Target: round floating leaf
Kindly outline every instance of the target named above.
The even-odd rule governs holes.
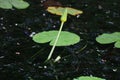
[[[30,5],[28,3],[22,0],[11,0],[11,3],[15,8],[20,9],[24,9],[28,7]]]
[[[102,44],[107,44],[115,42],[119,40],[120,40],[120,32],[114,32],[116,33],[109,34],[105,33],[101,35],[99,35],[96,39],[96,41]]]
[[[86,76],[82,76],[74,79],[72,80],[106,80],[101,78],[96,77]]]
[[[117,41],[115,44],[116,49],[117,48],[120,48],[120,41]]]
[[[47,11],[53,14],[60,15],[62,15],[64,12],[66,8],[68,13],[68,14],[72,15],[76,16],[74,15],[82,14],[83,12],[83,11],[72,8],[68,7],[49,7],[48,6]]]
[[[28,3],[22,0],[0,0],[0,8],[7,9],[12,9],[13,6],[18,9],[24,9],[28,7],[30,5]]]
[[[68,7],[67,6],[68,14],[72,15],[76,16],[74,15],[82,14],[83,12],[83,11],[72,8]]]
[[[0,8],[7,9],[11,9],[12,7],[12,5],[11,5],[9,0],[0,0]]]
[[[113,35],[112,37],[110,34],[101,34],[103,35],[99,35],[96,39],[96,41],[102,44],[107,44],[115,42],[116,40]]]
[[[80,37],[77,35],[73,33],[65,31],[62,31],[59,38],[57,43],[56,46],[67,46],[75,44],[79,42],[80,41]],[[45,43],[49,42],[51,43],[49,44],[53,46],[54,43],[57,35],[58,33],[58,31],[54,31],[56,30],[52,31],[47,31],[41,32],[33,36],[33,40],[38,43]]]

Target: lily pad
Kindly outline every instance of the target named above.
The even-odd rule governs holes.
[[[47,11],[53,14],[60,15],[62,15],[64,12],[66,8],[68,13],[68,14],[72,15],[76,16],[74,15],[82,14],[83,12],[83,11],[72,8],[68,7],[49,7],[48,6]]]
[[[10,0],[0,0],[0,8],[7,9],[11,9],[12,7],[11,3],[10,5]]]
[[[77,35],[73,33],[65,31],[62,31],[59,38],[57,43],[56,46],[67,46],[75,44],[79,42],[80,41],[80,37]],[[52,47],[54,43],[57,35],[58,33],[58,31],[54,30],[52,31],[45,31],[38,33],[37,34],[33,36],[33,40],[38,43],[45,43],[50,42],[50,44]]]
[[[98,77],[86,76],[81,76],[72,80],[106,80]]]
[[[116,49],[117,48],[120,48],[120,41],[117,41],[115,44]]]
[[[101,44],[107,44],[114,43],[115,41],[115,46],[116,48],[120,48],[120,32],[113,32],[115,33],[107,34],[109,33],[105,33],[101,35],[99,35],[96,39],[96,41]]]
[[[20,9],[24,9],[28,7],[30,5],[28,3],[22,0],[11,0],[11,3],[15,8]]]
[[[20,0],[0,0],[0,8],[7,9],[12,9],[14,7],[18,9],[24,9],[28,7],[29,5],[26,1]]]

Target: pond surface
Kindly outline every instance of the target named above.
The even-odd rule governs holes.
[[[43,1],[45,0],[26,0],[32,5],[28,8],[24,10],[18,10],[14,9],[10,10],[6,10],[0,9],[0,79],[3,80],[71,80],[76,77],[86,75],[88,76],[91,75],[99,77],[104,78],[107,80],[120,80],[120,49],[114,48],[113,44],[106,45],[102,45],[96,42],[95,39],[97,36],[103,33],[110,33],[118,31],[120,31],[120,1],[118,0],[63,0],[59,0],[59,2],[65,6],[67,6],[82,10],[85,12],[81,15],[75,16],[68,16],[68,20],[65,24],[63,30],[71,32],[78,34],[81,38],[80,42],[74,45],[65,47],[56,47],[55,51],[52,57],[52,59],[50,63],[44,63],[44,62],[48,55],[52,47],[47,44],[49,43],[43,44],[39,44],[35,43],[32,39],[32,35],[39,32],[43,31],[54,30],[58,30],[60,25],[60,19],[59,21],[60,16],[58,16],[48,13],[43,6]],[[52,60],[54,60],[59,54],[61,57],[60,61],[53,63]]]

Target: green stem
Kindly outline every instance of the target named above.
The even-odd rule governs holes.
[[[47,59],[47,62],[51,57],[52,55],[56,45],[60,35],[61,31],[63,27],[64,22],[61,22],[61,25],[58,33],[53,46],[51,50]]]

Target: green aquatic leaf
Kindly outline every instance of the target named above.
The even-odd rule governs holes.
[[[0,8],[7,9],[12,9],[14,7],[18,9],[24,9],[28,7],[29,5],[26,1],[20,0],[0,0]]]
[[[120,48],[120,41],[117,41],[114,46],[117,48]]]
[[[83,11],[72,8],[68,7],[49,7],[48,6],[47,11],[53,14],[60,15],[62,15],[64,13],[65,9],[67,9],[67,13],[71,15],[75,15],[73,16],[80,14],[84,13],[83,12]]]
[[[20,0],[11,0],[11,3],[15,8],[20,9],[24,9],[28,7],[29,5],[26,1]]]
[[[0,8],[7,9],[11,9],[12,7],[12,5],[11,5],[9,0],[0,0]]]
[[[112,37],[110,34],[105,34],[107,33],[100,35],[96,38],[96,41],[102,44],[107,44],[115,42],[116,40],[113,35]]]
[[[105,33],[101,35],[100,34],[97,38],[96,36],[96,41],[101,44],[108,44],[116,42],[115,45],[115,47],[120,48],[120,42],[119,44],[120,38],[120,32],[113,32],[115,33],[107,34],[109,33]]]
[[[119,40],[120,40],[120,32],[116,32],[111,34],[105,33],[103,34],[98,36],[96,39],[96,41],[102,44],[107,44],[115,42]]]
[[[77,35],[73,33],[65,31],[62,31],[59,38],[57,43],[56,46],[67,46],[75,44],[79,42],[80,41],[80,37]],[[37,34],[33,36],[33,41],[37,42],[38,43],[45,43],[50,42],[50,44],[52,47],[54,43],[57,35],[58,33],[59,32],[54,30],[52,31],[45,31],[38,33]]]
[[[106,80],[98,77],[86,76],[81,76],[77,78],[72,79],[75,80]]]

